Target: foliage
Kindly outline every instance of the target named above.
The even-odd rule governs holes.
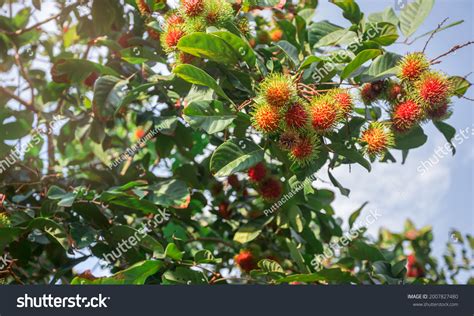
[[[465,78],[431,72],[427,54],[400,56],[386,50],[402,36],[412,37],[432,9],[433,0],[416,0],[397,15],[392,9],[366,15],[353,0],[331,0],[351,26],[345,27],[312,19],[319,1],[261,1],[182,0],[178,9],[157,0],[108,0],[78,1],[69,5],[61,0],[55,2],[59,13],[47,24],[34,25],[31,16],[47,5],[37,0],[24,7],[13,1],[14,14],[0,17],[0,56],[4,73],[18,71],[21,83],[0,87],[2,131],[0,135],[1,181],[0,253],[7,253],[13,263],[1,275],[8,283],[119,284],[220,284],[233,283],[352,284],[454,283],[460,270],[470,270],[473,238],[452,232],[461,245],[461,261],[453,243],[448,245],[443,266],[431,255],[432,228],[415,229],[409,221],[403,234],[382,230],[374,243],[361,228],[339,251],[319,262],[313,261],[349,233],[331,205],[335,193],[321,187],[318,176],[327,171],[333,186],[347,196],[350,192],[330,172],[339,166],[357,164],[370,171],[373,163],[395,163],[393,152],[400,150],[404,156],[427,141],[422,125],[432,122],[451,141],[453,128],[443,121],[449,117],[452,100],[463,96],[471,85]],[[90,258],[101,258],[100,267],[111,275],[98,279],[94,270],[76,274],[74,267]],[[351,229],[361,213],[362,207],[348,219]],[[27,142],[16,157],[13,144]],[[443,97],[431,98],[439,90]]]

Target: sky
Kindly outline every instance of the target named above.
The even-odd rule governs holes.
[[[379,227],[385,227],[393,231],[400,231],[403,227],[406,218],[410,218],[418,228],[427,225],[432,225],[434,230],[434,241],[433,248],[435,256],[440,257],[450,236],[450,229],[455,228],[464,233],[474,233],[473,212],[473,172],[472,165],[474,157],[473,136],[473,102],[467,100],[454,98],[453,115],[447,122],[458,130],[467,131],[459,137],[464,141],[457,146],[456,156],[446,155],[437,163],[422,174],[420,170],[422,161],[434,160],[436,148],[445,145],[446,141],[439,131],[430,123],[423,126],[428,137],[428,142],[421,148],[410,151],[407,161],[402,167],[400,156],[397,151],[397,164],[375,163],[370,173],[361,167],[353,165],[350,173],[347,167],[335,169],[334,174],[343,185],[351,190],[350,198],[338,194],[333,205],[337,215],[346,220],[351,213],[367,200],[369,204],[359,218],[364,218],[372,210],[376,210],[383,215],[373,224],[368,227],[370,235],[376,236]],[[464,19],[464,23],[435,35],[427,50],[429,58],[433,58],[447,51],[453,46],[474,39],[473,18],[474,1],[466,0],[437,0],[431,13],[415,34],[415,36],[434,29],[443,20],[448,17],[447,24]],[[451,75],[465,76],[474,70],[472,57],[474,46],[469,46],[442,59],[442,63],[434,67]],[[314,20],[319,21],[326,19],[342,26],[349,26],[349,22],[344,19],[340,9],[326,0],[320,0]],[[368,14],[382,11],[387,7],[395,7],[396,0],[358,0],[361,11]],[[409,46],[402,44],[394,44],[388,50],[401,54],[421,50],[425,43],[426,37]],[[52,14],[52,10],[42,10],[36,18],[42,20]],[[474,98],[473,89],[466,96]],[[467,79],[474,80],[474,74]],[[331,190],[337,191],[333,186],[329,186]],[[90,266],[90,260],[85,266]],[[316,182],[317,187],[322,186]]]

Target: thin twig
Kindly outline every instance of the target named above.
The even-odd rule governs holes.
[[[434,64],[439,59],[462,48],[472,44],[474,43],[474,41],[470,41],[466,43],[461,45],[456,45],[453,47],[447,52],[431,60],[430,64]]]
[[[37,112],[35,108],[32,107],[32,104],[24,100],[18,96],[10,90],[6,88],[2,87],[0,87],[0,92],[1,92],[5,94],[9,97],[15,100],[29,109],[33,111]]]
[[[447,16],[442,22],[438,24],[437,28],[433,31],[425,44],[423,49],[422,52],[424,53],[429,43],[434,36],[440,29],[443,25],[449,18]]]

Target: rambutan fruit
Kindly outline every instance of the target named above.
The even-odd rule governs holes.
[[[150,38],[154,40],[160,40],[160,32],[157,30],[151,27],[147,27],[147,32]]]
[[[253,125],[256,129],[262,132],[269,133],[274,132],[278,130],[281,119],[280,112],[275,110],[271,106],[266,103],[257,104],[252,113],[252,117]]]
[[[292,99],[296,96],[296,87],[292,79],[288,76],[283,74],[277,73],[272,73],[263,80],[260,84],[260,88],[259,90],[264,99],[265,99],[270,106],[279,108],[288,105]]]
[[[207,27],[208,27],[208,24],[205,18],[201,16],[197,16],[195,17],[191,17],[187,19],[185,25],[184,23],[184,28],[187,33],[201,32],[205,32]]]
[[[315,131],[319,133],[323,133],[328,132],[336,126],[341,117],[339,110],[333,102],[329,99],[327,95],[323,96],[315,97],[312,101],[310,107],[310,116],[312,125]]]
[[[229,203],[225,202],[221,202],[219,205],[218,210],[219,215],[223,218],[226,219],[230,218],[231,212],[229,208]]]
[[[145,130],[142,128],[140,127],[136,129],[134,135],[136,139],[140,139],[145,136]]]
[[[451,115],[450,106],[448,102],[445,102],[440,105],[436,107],[427,109],[426,112],[426,117],[434,121],[441,121],[446,119]]]
[[[261,161],[254,166],[248,169],[248,175],[251,181],[255,182],[259,182],[263,180],[265,177],[267,172],[265,166]]]
[[[0,213],[0,228],[7,228],[11,226],[11,222],[9,218],[6,214],[2,213]]]
[[[239,266],[240,269],[248,273],[249,272],[257,267],[256,261],[253,254],[248,250],[241,250],[239,254],[235,255],[234,258],[235,263]]]
[[[270,35],[267,31],[263,30],[261,30],[257,32],[257,37],[256,37],[258,45],[259,44],[269,44],[271,40]]]
[[[84,84],[89,87],[93,87],[95,82],[99,76],[97,72],[91,72],[88,77],[84,80]]]
[[[234,190],[239,191],[241,188],[241,184],[238,178],[235,174],[231,175],[227,178],[228,185],[229,184]]]
[[[124,33],[120,35],[120,36],[117,40],[118,44],[123,48],[127,48],[131,46],[129,42],[130,39],[134,37],[133,36],[131,33]]]
[[[259,187],[259,191],[264,200],[271,201],[277,200],[281,196],[282,192],[282,188],[281,184],[277,179],[273,178],[267,178],[261,182]]]
[[[351,112],[352,112],[353,108],[353,100],[350,94],[347,90],[341,89],[334,89],[330,92],[330,96],[334,102],[340,113],[343,117],[348,117]]]
[[[299,140],[296,144],[291,150],[290,157],[299,164],[303,165],[307,164],[316,158],[318,154],[319,141],[315,135],[304,135],[306,136],[301,136]]]
[[[309,122],[309,114],[307,108],[309,107],[305,104],[303,100],[298,100],[298,101],[289,106],[284,114],[284,122],[286,127],[290,129],[303,129],[307,127]]]
[[[407,277],[411,277],[415,278],[422,277],[425,275],[424,270],[422,266],[419,262],[418,263],[414,254],[410,254],[407,258],[407,264],[406,269],[407,267]]]
[[[370,104],[377,99],[377,95],[375,91],[374,92],[372,83],[367,83],[363,85],[360,90],[360,94],[362,101],[366,104]]]
[[[217,182],[216,180],[216,182],[212,184],[211,189],[211,193],[213,197],[214,197],[218,196],[222,191],[223,193],[223,186],[221,182]]]
[[[183,52],[178,52],[177,55],[177,61],[181,64],[191,64],[195,59],[196,61],[196,57],[190,54]]]
[[[372,157],[378,156],[384,154],[388,148],[394,145],[394,137],[392,133],[386,125],[382,123],[378,122],[374,122],[369,125],[369,127],[363,131],[360,138],[360,142],[364,143],[366,145],[365,150],[368,155]]]
[[[239,18],[236,23],[238,28],[243,35],[245,36],[249,36],[250,34],[250,26],[249,21],[247,18],[243,17],[241,18]]]
[[[170,27],[166,29],[166,31],[161,34],[161,41],[163,49],[167,52],[171,52],[175,50],[178,43],[181,38],[186,34],[184,30],[180,27]]]
[[[402,85],[396,82],[392,81],[390,81],[387,86],[385,92],[385,96],[386,100],[392,103],[395,102],[400,101],[402,97],[403,97],[405,93],[403,88]]]
[[[194,17],[200,15],[204,10],[204,0],[182,0],[181,3],[181,9],[182,7],[184,13],[189,17]]]
[[[174,27],[183,25],[185,22],[185,20],[180,13],[176,11],[171,11],[173,12],[168,13],[165,18],[165,28],[170,27]]]
[[[146,0],[135,0],[135,2],[139,11],[141,15],[150,15],[152,11],[150,7],[148,5]]]
[[[272,30],[270,33],[270,38],[273,42],[277,42],[281,40],[283,36],[283,31],[280,29],[279,28]]]
[[[206,22],[210,25],[222,26],[227,22],[232,20],[234,12],[232,6],[229,2],[221,0],[206,0],[204,4],[204,10],[203,15],[206,20]]]
[[[298,133],[296,131],[288,130],[286,131],[280,135],[279,139],[279,143],[280,147],[284,150],[292,150],[296,145],[299,141],[300,137]]]
[[[420,122],[423,116],[422,107],[418,103],[413,100],[407,100],[407,101],[400,103],[394,107],[391,117],[392,127],[394,131],[401,133],[407,132]]]
[[[452,94],[452,87],[451,83],[448,78],[444,75],[440,73],[436,72],[425,72],[415,84],[415,92],[419,100],[423,104],[425,108],[433,108],[445,102]]]
[[[70,79],[68,74],[66,73],[61,73],[58,69],[57,67],[63,64],[67,61],[63,59],[58,59],[53,65],[50,72],[51,72],[52,80],[57,83],[63,83],[67,84],[70,83]]]
[[[419,52],[417,52],[408,54],[402,58],[398,65],[398,77],[402,80],[406,80],[411,81],[416,80],[429,68],[430,64],[425,55]]]

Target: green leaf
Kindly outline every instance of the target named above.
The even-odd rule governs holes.
[[[174,243],[169,243],[166,248],[165,251],[165,256],[174,260],[180,261],[181,259],[182,261],[183,254],[184,253],[180,251]]]
[[[280,264],[277,262],[273,260],[267,259],[263,259],[258,262],[258,267],[264,271],[270,273],[284,273],[284,271]]]
[[[306,264],[305,265],[304,259],[295,243],[291,240],[287,238],[286,237],[285,241],[288,248],[290,252],[290,255],[292,258],[296,263],[301,272],[310,273],[309,269]]]
[[[230,175],[240,171],[246,170],[263,160],[264,152],[262,148],[254,143],[253,141],[245,139],[233,139],[223,143],[216,149],[211,158],[210,163],[210,169],[213,174],[218,177]]]
[[[341,79],[345,79],[347,78],[366,62],[369,60],[373,59],[383,53],[382,52],[382,51],[378,49],[368,49],[362,51],[346,66],[341,74]]]
[[[12,242],[18,239],[23,232],[23,229],[19,228],[0,227],[0,252],[4,253],[3,252],[4,248]]]
[[[190,200],[190,193],[188,187],[184,181],[172,179],[162,182],[150,187],[153,192],[152,200],[155,204],[166,207],[171,207],[180,209],[187,208],[189,204]]]
[[[49,189],[48,188],[47,196],[49,199],[53,199],[53,200],[57,199],[61,199],[67,192],[61,188],[55,185],[51,185]]]
[[[336,153],[345,157],[349,160],[355,163],[359,164],[365,168],[370,172],[371,170],[371,166],[370,162],[365,159],[364,156],[354,149],[350,149],[346,148],[343,144],[339,143],[334,143],[328,146],[333,149]]]
[[[315,63],[319,63],[319,62],[324,60],[319,57],[315,56],[309,56],[303,61],[304,62],[300,65],[299,70],[302,70],[308,68],[311,64]]]
[[[262,225],[259,223],[251,222],[240,227],[235,234],[233,240],[242,244],[248,243],[258,237],[262,231]]]
[[[17,14],[14,16],[12,21],[15,26],[17,29],[21,29],[25,27],[28,23],[29,19],[31,15],[31,8],[25,8],[20,10],[19,10]]]
[[[229,111],[229,109],[225,108],[222,102],[216,101],[196,101],[198,102],[193,102],[186,107],[183,112],[183,118],[194,128],[202,128],[206,133],[211,134],[222,131],[233,122],[236,117],[236,115]]]
[[[390,23],[394,25],[398,25],[399,21],[399,20],[396,14],[393,9],[394,8],[388,7],[383,12],[373,13],[368,16],[368,21],[373,23],[382,22],[386,22]]]
[[[297,205],[291,205],[288,212],[288,216],[291,225],[296,232],[300,233],[303,231],[304,227],[304,220],[303,215],[300,209]]]
[[[369,245],[361,241],[357,240],[353,242],[349,248],[349,254],[354,258],[360,260],[367,260],[372,262],[385,260],[384,256],[383,255],[380,251],[379,249],[374,246]]]
[[[46,218],[41,218],[39,217],[32,220],[28,225],[27,229],[30,231],[36,229],[43,231],[49,239],[57,243],[66,250],[70,247],[69,246],[67,235],[63,227],[59,224],[51,220]]]
[[[405,134],[395,134],[395,143],[394,148],[399,149],[404,149],[406,150],[410,149],[417,148],[425,144],[428,138],[421,127],[418,126],[409,132]]]
[[[207,279],[205,275],[200,271],[191,270],[191,269],[183,267],[178,267],[173,271],[169,270],[164,273],[162,277],[163,281],[163,284],[207,284]]]
[[[194,259],[195,263],[200,264],[212,264],[219,263],[223,260],[219,258],[215,258],[211,252],[212,251],[210,251],[206,249],[202,249],[204,250],[200,250],[194,255]]]
[[[348,272],[343,271],[337,268],[330,269],[324,269],[315,273],[309,274],[296,274],[282,278],[277,280],[277,283],[286,283],[297,282],[312,283],[320,281],[326,281],[333,282],[338,284],[343,283],[359,283],[359,280],[353,276]]]
[[[282,50],[289,58],[294,65],[298,67],[299,63],[298,51],[296,47],[287,41],[283,40],[280,41],[275,44],[275,45],[281,48]]]
[[[350,215],[349,220],[349,226],[351,229],[353,225],[357,219],[360,215],[360,214],[363,209],[368,203],[369,202],[364,202],[362,206],[360,207]]]
[[[384,46],[388,46],[392,44],[397,40],[399,36],[398,37],[397,27],[393,24],[385,22],[381,22],[377,23],[371,23],[364,33],[364,39],[378,44]]]
[[[71,285],[142,285],[146,283],[147,278],[154,274],[158,272],[161,267],[163,267],[163,263],[159,261],[146,260],[135,264],[129,268],[121,271],[109,277],[95,279],[93,280],[86,279],[79,277],[74,278],[71,282]]]
[[[142,229],[137,230],[129,226],[123,225],[116,225],[111,227],[108,231],[108,240],[112,242],[114,246],[121,242],[128,240],[132,237],[136,240],[136,245],[141,247],[155,254],[158,253],[162,254],[164,250],[163,246],[154,238],[147,234],[149,229],[152,229],[152,227],[143,226]],[[129,241],[128,245],[133,246],[133,244]]]
[[[454,92],[453,92],[457,97],[461,97],[464,96],[467,91],[471,86],[472,85],[469,81],[462,77],[458,76],[453,76],[448,79],[450,80],[453,87]]]
[[[222,39],[233,48],[235,52],[239,55],[241,59],[246,62],[249,67],[254,67],[256,63],[256,56],[253,50],[247,41],[236,35],[229,32],[221,31],[211,33],[211,34],[219,37]]]
[[[313,47],[320,39],[329,34],[338,30],[342,30],[342,27],[336,25],[325,20],[324,21],[316,22],[311,24],[308,33],[308,38],[310,45],[310,47]]]
[[[341,185],[331,173],[328,169],[328,173],[331,183],[337,187],[340,191],[341,194],[345,196],[349,196],[350,192],[350,190]]]
[[[416,0],[410,3],[404,8],[399,17],[400,21],[400,28],[402,32],[406,37],[410,37],[421,25],[427,17],[431,11],[434,4],[434,0]]]
[[[450,125],[444,122],[440,121],[433,121],[433,123],[438,130],[443,134],[445,138],[451,145],[451,147],[453,155],[454,155],[456,151],[455,147],[452,143],[452,141],[456,134],[456,129]]]
[[[111,226],[107,218],[100,210],[98,206],[92,203],[83,202],[79,202],[72,205],[73,211],[77,213],[81,216],[90,224],[96,227],[103,228],[107,228]]]
[[[100,119],[108,119],[114,114],[115,110],[120,104],[124,94],[123,91],[127,84],[128,84],[128,80],[123,80],[117,77],[107,75],[99,78],[95,83],[94,89],[93,104],[94,113],[98,115]]]
[[[371,81],[379,80],[387,78],[397,73],[397,64],[401,56],[393,53],[386,52],[382,55],[378,56],[371,64],[367,71],[360,77],[364,82]]]
[[[237,52],[223,39],[217,36],[210,34],[199,32],[195,32],[181,38],[178,43],[177,48],[182,51],[189,54],[227,65],[235,65],[238,61],[238,50]]]
[[[354,0],[331,0],[329,1],[333,3],[339,7],[343,10],[343,16],[354,24],[358,24],[361,20],[363,16],[363,14],[360,10],[359,6],[357,4]]]
[[[348,39],[354,39],[357,37],[355,33],[346,29],[339,29],[337,30],[332,32],[326,35],[319,40],[315,45],[315,47],[332,46],[345,42]]]
[[[192,65],[182,64],[174,68],[173,72],[178,76],[184,80],[191,83],[199,85],[208,87],[214,90],[217,94],[226,99],[233,104],[233,101],[226,95],[222,89],[214,79],[208,74],[204,71]]]

